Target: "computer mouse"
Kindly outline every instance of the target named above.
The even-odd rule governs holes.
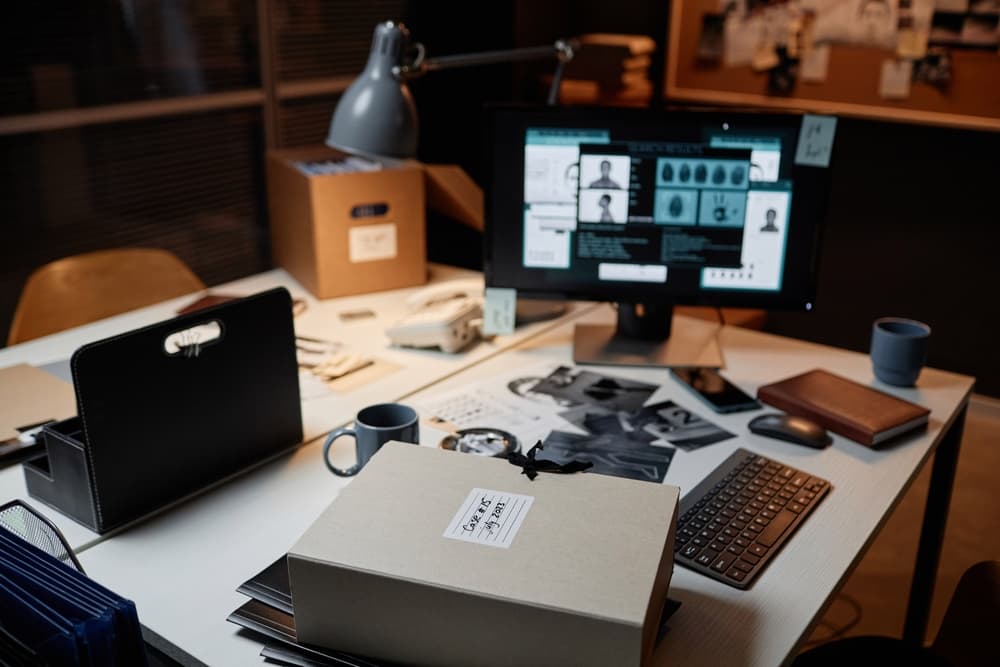
[[[812,421],[805,418],[779,413],[772,413],[758,416],[749,422],[748,426],[751,432],[761,435],[794,443],[817,449],[825,448],[831,444],[832,439],[824,428]]]

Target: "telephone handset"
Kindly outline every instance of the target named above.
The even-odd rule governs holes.
[[[481,333],[484,284],[481,278],[451,281],[429,287],[412,294],[406,301],[412,311],[385,331],[393,344],[406,347],[438,347],[447,353],[456,352],[480,338]]]

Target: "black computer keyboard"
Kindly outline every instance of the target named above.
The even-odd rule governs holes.
[[[744,449],[738,449],[681,499],[675,544],[675,562],[737,588],[746,589],[832,487],[827,481]]]

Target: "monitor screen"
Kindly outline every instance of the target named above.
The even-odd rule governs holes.
[[[487,143],[489,174],[487,191],[484,268],[488,286],[511,287],[528,296],[592,299],[640,303],[677,303],[767,307],[812,308],[820,225],[826,212],[833,134],[827,118],[809,132],[828,130],[831,138],[811,137],[799,148],[804,119],[817,119],[799,114],[746,113],[719,111],[667,111],[572,107],[568,108],[493,108],[488,111]]]

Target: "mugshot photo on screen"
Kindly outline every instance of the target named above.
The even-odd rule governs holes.
[[[581,189],[628,189],[629,185],[630,165],[630,158],[626,156],[604,155],[593,155],[583,154],[580,158],[580,164],[579,181]]]
[[[584,223],[603,223],[626,224],[628,214],[628,192],[621,190],[588,190],[580,190],[578,206],[578,221]]]

